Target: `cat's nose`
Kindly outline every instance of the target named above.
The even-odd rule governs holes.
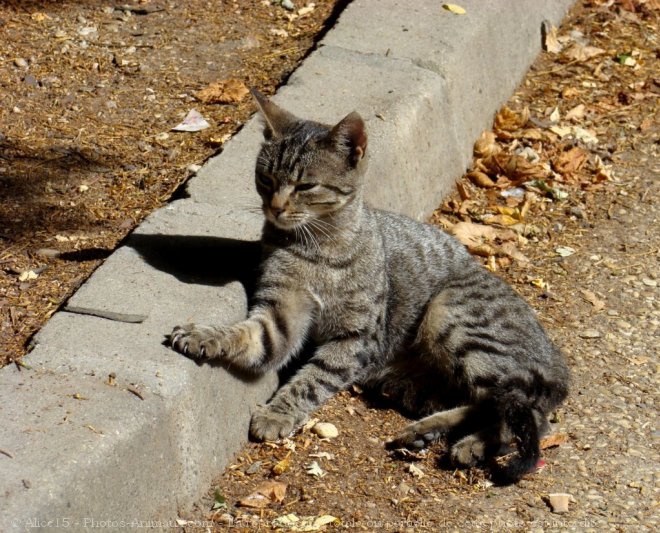
[[[270,209],[271,212],[275,218],[279,218],[279,216],[286,210],[282,207],[277,207],[271,206]]]

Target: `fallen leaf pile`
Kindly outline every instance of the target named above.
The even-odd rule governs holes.
[[[584,114],[585,104],[577,104],[563,120],[557,106],[545,109],[545,115],[536,116],[526,107],[516,111],[504,106],[495,117],[493,130],[483,132],[474,147],[475,160],[471,169],[457,187],[459,197],[448,200],[434,219],[463,243],[474,254],[488,258],[496,257],[487,264],[493,269],[508,264],[511,259],[524,263],[528,261],[522,250],[525,246],[530,235],[538,234],[539,228],[534,224],[536,215],[545,210],[552,204],[567,205],[578,202],[583,191],[593,190],[612,177],[595,148],[595,134],[581,126],[578,131],[590,133],[576,134],[578,126],[570,125],[559,135],[556,129],[568,121],[588,124]]]
[[[545,214],[557,210],[567,210],[580,219],[590,194],[607,185],[616,185],[617,180],[612,171],[612,155],[620,146],[604,146],[598,139],[611,124],[621,125],[632,103],[656,98],[660,91],[658,78],[649,67],[654,58],[641,50],[632,50],[630,57],[636,58],[634,67],[616,54],[616,42],[600,39],[597,47],[576,28],[560,32],[548,23],[544,24],[544,48],[548,54],[558,56],[558,66],[548,72],[532,73],[529,77],[533,85],[535,75],[551,75],[555,81],[542,101],[534,102],[536,108],[505,106],[495,116],[492,130],[484,131],[474,145],[474,161],[472,167],[457,185],[457,193],[447,200],[431,219],[459,239],[472,253],[484,258],[487,268],[495,270],[509,266],[513,260],[523,266],[529,262],[525,252],[529,239],[547,238],[551,225]],[[600,84],[617,81],[622,87],[620,92],[594,93],[593,88]],[[613,21],[628,14],[615,11],[611,4],[603,4],[601,17]],[[546,288],[541,278],[533,277],[534,285]],[[572,254],[561,246],[559,255],[565,257]],[[638,129],[650,128],[650,123],[642,122]],[[567,78],[563,73],[570,70],[572,75]]]

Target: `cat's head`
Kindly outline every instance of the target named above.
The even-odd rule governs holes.
[[[263,201],[263,209],[266,219],[280,229],[291,230],[316,220],[336,215],[357,200],[361,201],[361,190],[365,165],[365,155],[367,139],[364,123],[358,113],[352,112],[333,127],[311,121],[300,119],[273,103],[254,89],[253,94],[262,113],[265,123],[264,134],[265,140],[257,160],[255,177],[257,190]]]

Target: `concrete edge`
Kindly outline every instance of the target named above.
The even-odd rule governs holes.
[[[144,319],[137,323],[67,312],[58,312],[36,337],[36,348],[24,360],[33,369],[20,371],[12,366],[0,370],[0,449],[11,454],[0,454],[0,531],[24,531],[47,524],[81,530],[105,519],[120,529],[156,520],[155,529],[170,529],[178,512],[196,500],[245,440],[251,407],[272,394],[276,381],[273,375],[255,381],[229,375],[223,368],[200,367],[161,346],[162,336],[181,320],[231,322],[245,314],[244,280],[234,277],[219,279],[186,267],[209,261],[226,261],[248,253],[239,239],[258,237],[259,220],[239,213],[236,206],[255,200],[251,182],[236,177],[250,175],[260,136],[260,128],[254,119],[189,184],[190,199],[178,201],[152,214],[136,231],[127,246],[118,249],[71,300],[71,304],[105,313],[138,315]],[[371,134],[368,197],[375,204],[422,218],[438,203],[471,159],[472,142],[513,90],[540,49],[540,24],[545,17],[558,24],[573,0],[503,0],[493,7],[478,0],[463,0],[469,14],[464,19],[443,12],[435,0],[420,0],[413,9],[408,1],[382,0],[377,9],[367,0],[353,0],[321,44],[278,93],[276,100],[304,117],[335,121],[356,106],[366,119]],[[497,31],[503,26],[521,28],[504,39]],[[116,385],[107,383],[111,371],[118,375]],[[415,176],[415,182],[398,177]]]

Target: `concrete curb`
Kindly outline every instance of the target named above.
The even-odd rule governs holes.
[[[12,366],[0,370],[0,449],[10,454],[0,454],[0,531],[24,531],[36,526],[69,527],[74,531],[101,525],[117,530],[148,524],[167,530],[178,513],[198,498],[246,439],[251,407],[272,395],[277,381],[273,374],[258,379],[230,374],[220,367],[199,366],[162,346],[163,336],[176,324],[189,321],[224,323],[239,320],[246,312],[245,284],[250,282],[261,225],[260,217],[249,213],[244,207],[258,205],[252,182],[253,162],[261,140],[260,124],[254,118],[187,185],[189,196],[153,213],[69,301],[69,310],[56,313],[35,338],[35,347],[25,360],[33,369],[19,371]],[[540,25],[545,18],[557,24],[573,0],[503,0],[496,2],[462,0],[468,14],[460,17],[443,10],[437,1],[354,0],[318,48],[294,74],[274,99],[302,117],[333,123],[355,108],[365,118],[370,135],[370,164],[367,197],[371,203],[422,219],[430,213],[470,161],[472,143],[515,87],[540,48]]]

